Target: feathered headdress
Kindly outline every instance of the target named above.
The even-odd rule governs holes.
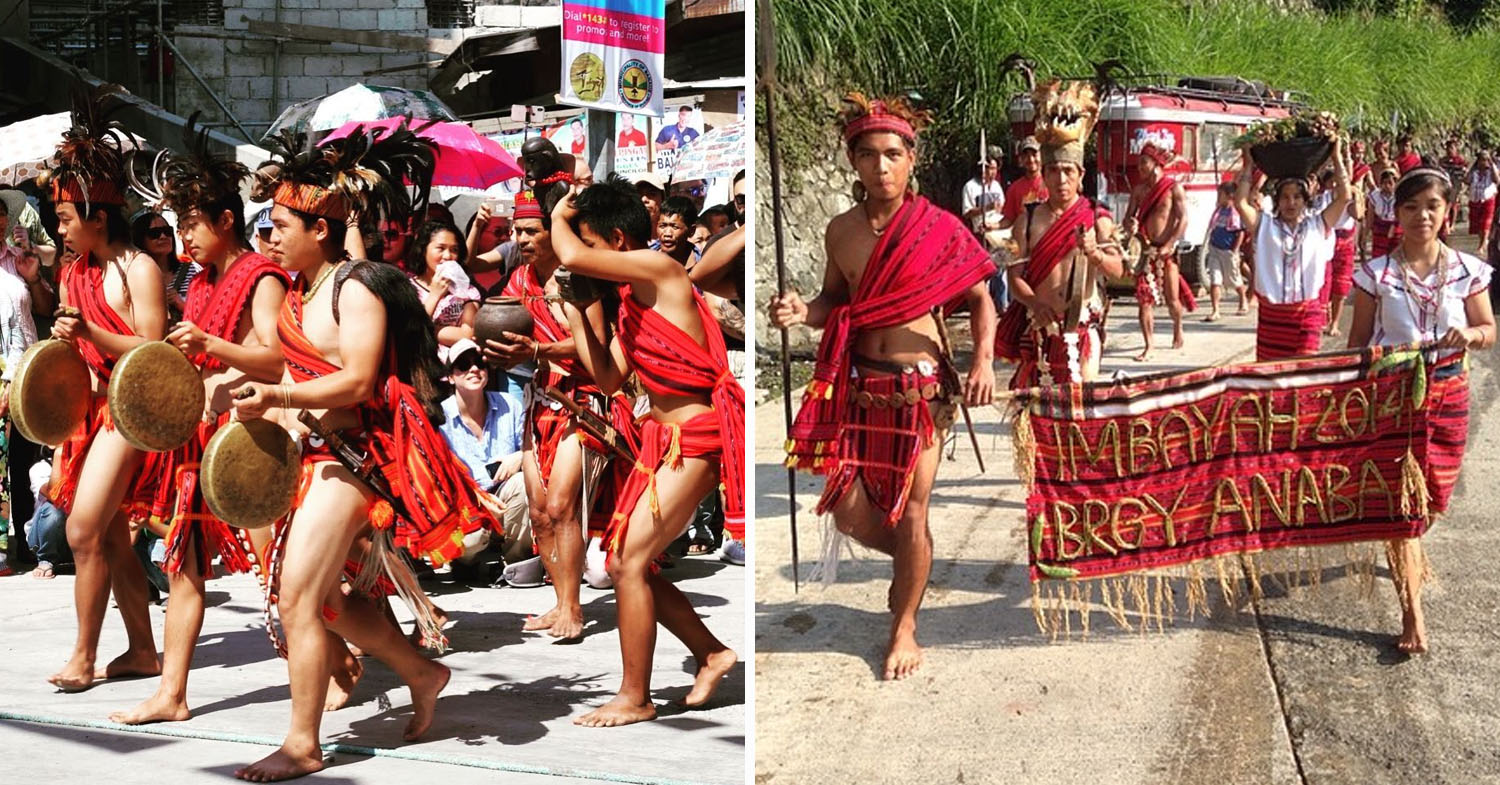
[[[389,220],[403,220],[408,216],[425,210],[430,193],[436,155],[435,143],[416,135],[425,125],[412,129],[404,123],[393,130],[375,129],[369,133],[362,125],[348,135],[309,148],[301,136],[284,132],[267,140],[273,159],[257,171],[251,197],[257,201],[268,200],[297,211],[342,222],[353,209],[366,216],[382,214]]]
[[[53,169],[38,177],[38,185],[50,186],[53,203],[71,202],[85,204],[85,213],[92,212],[92,205],[124,205],[126,162],[122,143],[123,133],[117,122],[108,117],[125,104],[110,99],[126,91],[118,84],[102,84],[92,89],[80,88],[74,91],[71,114],[72,124],[64,133],[55,155]]]
[[[228,157],[215,155],[210,152],[208,128],[198,128],[199,112],[193,112],[183,132],[185,152],[162,151],[153,159],[150,169],[150,183],[144,183],[137,177],[134,165],[134,150],[127,157],[126,174],[131,188],[155,205],[164,205],[181,218],[196,210],[206,212],[209,206],[229,195],[238,193],[243,181],[250,173],[248,167]]]
[[[851,92],[844,97],[845,109],[842,115],[843,134],[846,144],[851,144],[861,134],[876,131],[896,133],[911,144],[915,144],[919,133],[933,120],[930,111],[916,109],[906,97],[870,100],[861,92]]]

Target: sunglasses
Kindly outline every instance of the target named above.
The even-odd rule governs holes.
[[[451,368],[454,373],[465,373],[477,369],[482,371],[486,369],[477,359],[467,355],[453,362]]]
[[[741,194],[733,197],[734,204],[738,206],[743,207],[746,202],[745,195]]]
[[[145,236],[150,239],[159,239],[171,236],[174,231],[168,226],[162,226],[160,227],[149,227],[145,232]]]
[[[393,239],[401,237],[404,233],[402,230],[387,230],[382,233],[384,238]]]

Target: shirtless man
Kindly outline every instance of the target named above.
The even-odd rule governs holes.
[[[159,478],[149,459],[106,424],[107,390],[112,361],[142,342],[163,337],[167,318],[161,269],[144,253],[130,244],[128,226],[123,216],[125,162],[102,116],[107,86],[73,108],[73,125],[65,134],[50,181],[61,241],[79,254],[61,270],[59,296],[64,308],[78,309],[54,322],[53,336],[74,343],[90,368],[92,401],[85,423],[86,434],[63,443],[53,464],[52,499],[67,515],[67,536],[77,569],[74,594],[78,633],[70,660],[48,680],[66,693],[88,689],[96,680],[124,676],[147,676],[161,673],[147,606],[146,574],[130,545],[129,520],[146,518]],[[95,669],[98,642],[111,587],[125,623],[129,641],[127,651],[101,669]]]
[[[1173,152],[1149,143],[1144,145],[1137,160],[1139,180],[1132,189],[1124,225],[1127,235],[1138,233],[1147,245],[1145,269],[1136,272],[1136,289],[1139,319],[1144,341],[1144,348],[1134,359],[1138,361],[1148,360],[1153,347],[1154,307],[1160,298],[1164,298],[1173,324],[1173,350],[1184,346],[1181,272],[1176,249],[1186,229],[1186,196],[1181,184],[1166,174],[1164,167],[1172,160]]]
[[[846,150],[868,198],[831,221],[826,232],[827,265],[821,293],[808,303],[793,291],[772,298],[769,317],[779,327],[803,324],[824,330],[817,369],[790,435],[790,463],[829,476],[817,512],[832,512],[838,531],[893,557],[894,575],[887,602],[892,614],[887,655],[881,672],[884,679],[906,679],[923,663],[916,619],[931,569],[932,545],[928,511],[944,430],[954,422],[953,398],[960,394],[969,405],[988,405],[993,392],[992,354],[995,314],[985,283],[995,266],[960,219],[910,192],[918,132],[929,118],[901,100],[872,101],[851,93],[842,126]],[[976,347],[973,366],[961,391],[933,312],[967,303]],[[880,431],[860,429],[878,420]]]
[[[296,410],[305,410],[377,461],[371,471],[384,475],[403,510],[380,499],[332,454],[330,446],[298,424],[292,427],[303,435],[304,491],[289,523],[280,562],[269,564],[286,642],[293,715],[282,747],[235,774],[241,779],[263,782],[295,778],[324,768],[319,731],[330,678],[330,629],[391,667],[411,691],[412,714],[402,738],[418,740],[431,725],[437,697],[450,680],[449,668],[424,658],[384,616],[380,605],[360,590],[344,594],[339,579],[355,541],[367,534],[394,538],[385,549],[400,547],[438,564],[461,553],[462,523],[478,519],[473,483],[429,421],[440,408],[436,334],[403,274],[387,264],[345,261],[342,248],[349,211],[402,217],[414,211],[402,183],[431,181],[432,149],[404,128],[373,141],[341,139],[300,154],[281,149],[273,167],[262,170],[257,197],[273,199],[270,257],[299,276],[281,309],[277,326],[289,382],[274,386],[249,381],[232,394],[239,419],[257,418],[275,410],[294,423]],[[450,498],[410,473],[412,445],[419,445],[427,475],[470,494],[467,498]],[[395,578],[389,559],[383,565],[363,563],[353,583],[357,588],[380,575]],[[395,417],[401,417],[409,438],[397,443],[393,437]],[[412,607],[427,630],[434,626],[428,610]],[[374,182],[373,193],[345,189]],[[407,368],[410,382],[396,375],[399,367]],[[348,146],[367,151],[355,159]]]
[[[166,203],[180,219],[178,228],[186,252],[209,272],[197,276],[188,290],[184,319],[166,337],[200,367],[207,409],[199,430],[188,444],[171,452],[164,487],[152,516],[168,525],[166,570],[173,596],[166,613],[163,673],[157,692],[132,710],[112,713],[111,721],[127,724],[185,720],[191,717],[186,698],[188,674],[204,616],[204,585],[216,557],[228,571],[248,571],[265,552],[248,542],[249,531],[232,529],[208,512],[196,477],[202,452],[214,432],[229,422],[230,392],[250,377],[262,381],[280,380],[284,364],[276,329],[277,317],[290,281],[273,261],[251,250],[245,236],[240,182],[250,174],[242,164],[212,158],[202,149],[186,154],[173,154],[162,171],[163,194],[146,194]]]
[[[1080,194],[1083,171],[1083,145],[1081,141],[1042,148],[1048,200],[1018,219],[1013,235],[1020,253],[1007,271],[1014,300],[1001,320],[997,335],[997,355],[1019,363],[1011,388],[1031,387],[1041,383],[1044,369],[1052,384],[1087,382],[1098,378],[1102,343],[1103,308],[1097,293],[1104,277],[1124,275],[1122,253],[1114,238],[1115,226],[1107,210],[1097,207]],[[1076,255],[1081,253],[1087,270],[1082,281],[1074,280]],[[1076,323],[1067,323],[1070,310],[1077,313]]]
[[[745,525],[744,471],[745,429],[744,391],[730,373],[724,342],[703,299],[694,290],[684,269],[668,255],[649,249],[650,231],[645,211],[627,180],[616,176],[558,201],[551,218],[554,252],[566,270],[616,284],[604,295],[618,302],[617,317],[607,344],[578,308],[565,309],[580,361],[605,393],[613,395],[632,372],[639,380],[651,407],[628,437],[633,439],[636,461],[621,480],[607,534],[608,569],[615,588],[623,674],[616,697],[573,721],[587,727],[614,727],[655,718],[650,685],[658,622],[688,647],[696,662],[695,682],[681,702],[687,708],[705,705],[739,657],[707,628],[684,594],[654,569],[654,559],[680,535],[702,498],[721,488],[726,532],[743,540]]]
[[[551,241],[551,216],[528,190],[517,194],[514,221],[522,262],[512,273],[501,294],[520,298],[534,319],[531,335],[505,333],[505,341],[486,341],[483,354],[491,363],[507,368],[535,360],[541,363],[527,392],[527,424],[522,465],[536,546],[557,598],[553,609],[526,619],[523,630],[544,632],[563,641],[581,637],[584,623],[580,600],[580,583],[585,557],[582,521],[591,511],[581,509],[587,463],[607,459],[605,446],[596,443],[588,450],[571,413],[545,396],[546,387],[556,387],[580,405],[608,418],[609,400],[577,357],[576,342],[567,327],[566,305],[546,301],[559,290],[554,275],[560,266]],[[596,303],[587,308],[588,320],[599,335],[603,333],[603,308]],[[597,492],[588,494],[590,500],[598,499]]]

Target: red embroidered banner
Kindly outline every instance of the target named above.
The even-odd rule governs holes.
[[[1431,349],[1375,348],[1282,361],[1161,374],[1120,383],[1102,382],[1037,390],[1015,423],[1021,470],[1031,469],[1027,516],[1032,579],[1089,579],[1180,565],[1224,554],[1419,536],[1446,501],[1464,445],[1447,434],[1463,432],[1467,414],[1467,381],[1461,354],[1434,361]],[[1432,466],[1452,466],[1453,472],[1435,472]]]

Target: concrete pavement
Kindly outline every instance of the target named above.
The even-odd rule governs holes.
[[[1495,544],[1492,486],[1481,480],[1500,463],[1500,426],[1485,416],[1500,395],[1492,354],[1475,362],[1469,452],[1449,517],[1425,538],[1441,582],[1425,595],[1433,654],[1407,662],[1392,646],[1400,621],[1393,590],[1383,576],[1370,600],[1338,569],[1318,588],[1269,594],[1257,604],[1170,626],[1164,634],[1124,632],[1096,613],[1091,637],[1049,642],[1033,624],[1020,523],[1025,498],[1012,470],[1009,430],[992,408],[973,412],[989,472],[981,475],[965,435],[941,466],[933,500],[934,569],[919,625],[928,661],[913,678],[896,684],[878,681],[889,617],[884,608],[890,560],[857,547],[834,586],[792,589],[780,400],[761,406],[757,418],[756,783],[855,782],[1031,782],[1132,784],[1500,782],[1500,691],[1488,653],[1494,650],[1500,581],[1481,564]],[[1131,362],[1140,345],[1132,301],[1118,299],[1111,314],[1104,368],[1143,372],[1237,361],[1253,357],[1254,315],[1207,325],[1192,316],[1184,351],[1158,350],[1153,363]],[[798,475],[799,537],[804,572],[817,557],[819,524],[811,514],[822,480]],[[1169,322],[1158,312],[1158,347],[1169,343]]]
[[[571,719],[612,696],[621,675],[613,593],[582,588],[587,624],[584,641],[566,645],[520,629],[526,614],[545,612],[554,598],[550,589],[472,588],[452,583],[423,583],[452,621],[446,631],[454,648],[440,659],[453,670],[453,680],[438,701],[435,724],[423,741],[406,745],[399,736],[409,714],[409,697],[392,671],[372,659],[348,706],[323,716],[323,740],[344,745],[331,767],[307,782],[366,783],[427,781],[453,785],[497,781],[535,785],[599,782],[741,783],[746,771],[745,665],[736,666],[706,710],[683,711],[669,703],[684,696],[692,682],[689,651],[665,631],[659,636],[653,681],[658,720],[610,730],[574,726]],[[290,706],[285,663],[275,657],[262,627],[260,589],[248,575],[210,581],[206,618],[188,687],[192,720],[130,729],[104,722],[111,711],[130,708],[155,691],[155,678],[105,683],[79,695],[57,694],[44,679],[67,660],[75,629],[71,575],[41,582],[24,575],[0,579],[0,655],[7,664],[0,692],[0,746],[9,757],[0,781],[99,781],[134,783],[232,781],[232,771],[271,752],[285,731]],[[714,633],[747,658],[744,570],[708,556],[686,558],[663,574],[684,589]],[[124,629],[112,607],[104,625],[100,663],[124,649]],[[163,608],[152,608],[157,644],[161,646]]]

